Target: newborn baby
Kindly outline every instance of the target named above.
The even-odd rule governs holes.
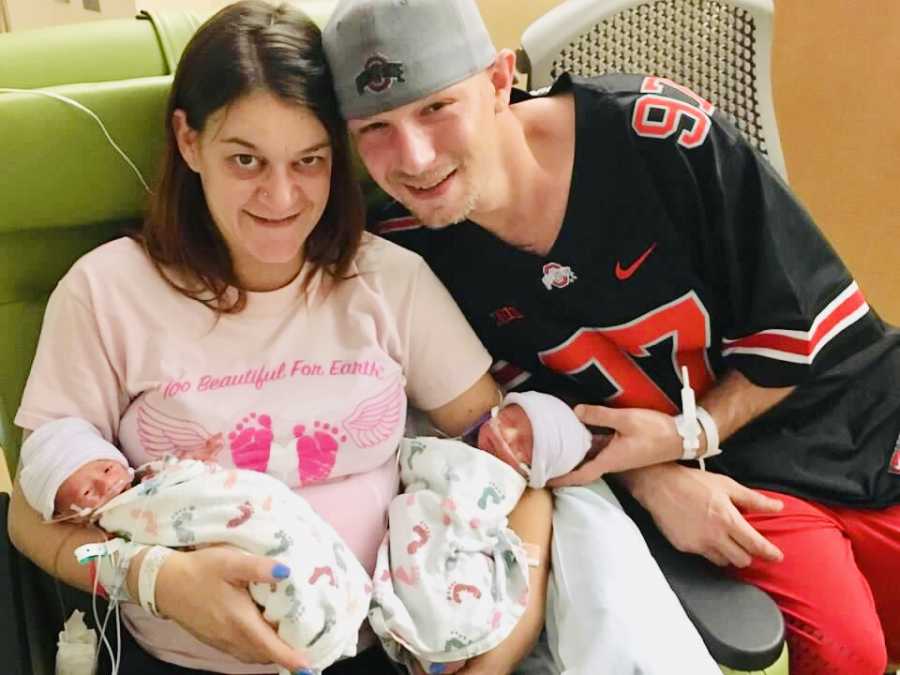
[[[196,460],[167,458],[142,467],[143,481],[131,488],[132,472],[121,452],[103,440],[85,420],[66,418],[42,425],[23,443],[20,481],[27,501],[47,519],[72,513],[97,519],[102,530],[142,544],[178,547],[229,544],[245,551],[274,558],[291,568],[291,576],[276,584],[252,583],[249,591],[284,640],[304,653],[315,670],[322,670],[341,657],[356,654],[357,635],[369,606],[372,583],[362,566],[332,528],[314,512],[307,502],[274,476],[249,470],[229,469]]]
[[[548,480],[568,473],[596,455],[608,439],[605,435],[593,436],[568,405],[556,397],[537,392],[509,393],[503,400],[502,407],[493,410],[490,418],[477,429],[477,444],[480,449],[487,451],[511,466],[528,479],[528,484],[534,488],[543,488]]]
[[[585,459],[591,448],[592,436],[564,402],[543,393],[508,394],[502,407],[477,429],[478,449],[461,440],[424,437],[402,440],[400,451],[401,480],[406,488],[389,506],[389,532],[381,546],[376,567],[370,623],[390,655],[410,666],[415,658],[427,673],[451,673],[461,668],[466,660],[490,650],[508,636],[527,606],[528,580],[528,557],[521,541],[507,526],[507,517],[528,484],[541,488],[549,478],[569,472]]]
[[[77,469],[60,485],[54,500],[53,515],[63,518],[71,515],[88,517],[90,513],[130,487],[134,478],[134,470],[120,461],[109,459],[98,459],[89,462]]]

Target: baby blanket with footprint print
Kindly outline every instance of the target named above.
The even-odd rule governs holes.
[[[509,466],[485,452],[453,439],[415,438],[401,441],[399,460],[405,493],[396,497],[389,506],[389,531],[380,547],[376,565],[370,622],[389,654],[397,660],[408,661],[407,651],[426,662],[448,662],[471,658],[493,648],[508,636],[528,605],[528,561],[518,536],[507,527],[507,517],[525,490],[526,481]]]
[[[151,478],[121,494],[97,511],[102,529],[140,543],[177,547],[228,544],[250,553],[272,557],[291,568],[291,577],[276,584],[251,583],[251,596],[264,610],[265,619],[274,623],[281,638],[307,655],[313,668],[322,670],[341,657],[355,655],[359,630],[368,609],[372,588],[369,576],[332,527],[319,517],[306,501],[274,477],[254,471],[226,469],[203,461],[168,459],[150,463],[158,472]],[[280,675],[289,675],[289,671],[279,667]]]

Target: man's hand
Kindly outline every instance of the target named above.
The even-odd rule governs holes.
[[[266,621],[247,590],[250,582],[274,583],[280,579],[273,574],[289,571],[282,565],[278,570],[276,560],[246,554],[231,548],[217,546],[190,552],[176,552],[167,559],[159,573],[156,591],[157,603],[161,613],[176,621],[198,639],[247,663],[276,663],[294,673],[308,666],[304,656],[283,641]]]
[[[783,506],[782,502],[745,487],[726,476],[670,463],[638,470],[622,477],[624,481],[638,501],[649,511],[660,530],[677,550],[702,555],[719,566],[731,564],[737,567],[747,567],[754,557],[772,561],[782,561],[783,553],[752,527],[740,512],[779,512]]]
[[[682,454],[682,437],[678,434],[673,416],[648,409],[618,409],[601,406],[578,405],[574,411],[585,424],[611,428],[615,431],[608,443],[596,456],[569,473],[551,480],[547,484],[552,488],[588,484],[608,473],[614,473],[678,459]]]

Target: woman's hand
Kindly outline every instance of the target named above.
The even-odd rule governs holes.
[[[462,660],[448,663],[433,663],[426,669],[423,665],[418,662],[413,663],[413,675],[433,675],[437,674],[444,675],[452,675],[456,673],[461,673],[462,669],[466,666],[467,661]]]
[[[308,663],[302,654],[285,643],[264,619],[260,610],[249,595],[248,586],[251,582],[274,583],[287,577],[290,570],[272,559],[245,554],[232,548],[217,546],[190,552],[176,552],[166,560],[157,577],[156,598],[160,613],[174,620],[198,639],[247,663],[275,663],[293,672],[306,668]]]
[[[413,675],[503,675],[510,672],[515,665],[510,663],[503,657],[496,654],[492,655],[491,651],[465,661],[458,661],[447,663],[434,663],[427,669],[416,661],[413,666]]]

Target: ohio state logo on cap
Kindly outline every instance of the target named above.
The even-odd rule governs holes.
[[[367,90],[377,93],[387,90],[395,81],[405,82],[403,75],[403,64],[399,62],[392,62],[380,54],[375,54],[367,59],[363,70],[356,78],[356,86],[358,94],[362,95]]]

